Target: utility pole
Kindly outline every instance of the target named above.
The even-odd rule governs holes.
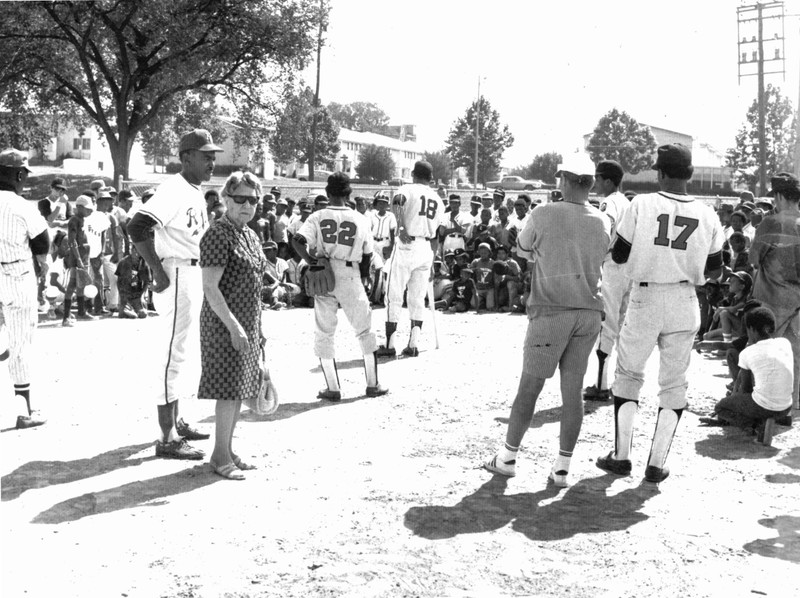
[[[739,82],[746,76],[758,76],[758,101],[759,195],[767,194],[766,133],[765,129],[766,111],[766,102],[764,82],[765,75],[778,74],[785,76],[785,53],[783,23],[784,19],[783,2],[759,2],[755,5],[737,7],[737,23],[739,55]],[[772,36],[764,38],[764,20],[776,20],[771,25]],[[765,42],[773,52],[773,56],[765,57]],[[752,68],[747,68],[753,64],[757,65],[756,72],[752,72]],[[770,62],[769,71],[765,71],[765,62]],[[751,60],[748,62],[748,51],[752,51]],[[756,29],[756,35],[751,31],[754,24]],[[754,43],[756,48],[752,50]]]
[[[312,124],[311,131],[311,145],[308,157],[309,181],[315,181],[314,170],[316,157],[317,125],[319,106],[320,73],[321,69],[320,62],[325,18],[324,13],[324,0],[320,0],[318,41],[317,48],[316,83],[313,104]]]
[[[480,85],[481,78],[479,75],[478,80],[478,94],[476,106],[476,119],[475,142],[474,174],[473,186],[477,191],[478,177],[479,142],[480,134],[480,108],[481,104]]]

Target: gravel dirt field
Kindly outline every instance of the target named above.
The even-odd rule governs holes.
[[[658,487],[641,481],[656,416],[657,351],[650,360],[634,442],[634,475],[620,479],[596,468],[593,460],[613,447],[613,407],[608,403],[589,403],[566,491],[547,484],[546,477],[557,449],[560,402],[557,378],[547,383],[512,480],[492,475],[478,467],[500,446],[518,380],[526,317],[506,314],[437,316],[442,348],[434,350],[431,323],[425,323],[421,356],[381,362],[379,377],[392,390],[388,396],[367,400],[358,344],[342,316],[336,344],[344,398],[338,405],[314,398],[324,381],[312,353],[313,317],[310,309],[263,313],[270,364],[283,404],[274,416],[259,418],[246,411],[233,439],[239,455],[259,466],[240,483],[215,476],[204,462],[156,460],[153,445],[157,431],[151,376],[155,361],[148,340],[158,318],[136,321],[106,319],[66,329],[43,325],[35,337],[34,399],[50,420],[45,426],[20,432],[12,428],[19,407],[11,396],[7,368],[0,369],[2,597],[343,597],[633,597],[800,596],[800,426],[779,428],[771,448],[758,445],[743,430],[698,427],[698,420],[724,392],[725,364],[714,356],[693,354],[690,372],[690,410],[684,414],[668,461],[673,475]],[[188,420],[213,432],[213,402],[188,401],[181,410]],[[384,310],[372,312],[382,335]],[[596,359],[592,357],[586,383],[595,377]],[[211,440],[194,443],[210,455]]]

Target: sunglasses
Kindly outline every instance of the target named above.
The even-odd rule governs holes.
[[[258,197],[250,196],[234,195],[230,195],[231,199],[237,204],[241,205],[247,203],[254,206],[258,203],[259,199]]]

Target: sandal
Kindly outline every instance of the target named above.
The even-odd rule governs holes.
[[[232,462],[239,470],[253,470],[257,469],[257,466],[243,462],[240,457],[236,456]]]
[[[245,476],[239,471],[233,462],[227,464],[222,466],[217,466],[211,463],[211,466],[214,473],[224,478],[232,480],[246,480]]]

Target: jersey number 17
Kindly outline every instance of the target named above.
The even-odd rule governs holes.
[[[679,227],[683,227],[683,229],[674,240],[670,240],[668,234],[670,231],[670,214],[662,214],[657,217],[659,225],[658,234],[654,240],[654,245],[668,247],[679,250],[687,250],[687,240],[699,226],[699,220],[678,215],[675,216],[674,222],[674,226]]]

